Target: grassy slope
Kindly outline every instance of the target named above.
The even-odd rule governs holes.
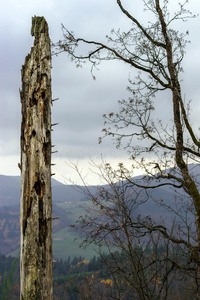
[[[72,258],[76,256],[78,257],[81,256],[88,260],[92,258],[95,254],[96,256],[96,251],[91,247],[87,247],[87,250],[80,248],[81,239],[79,237],[76,233],[71,231],[66,227],[53,235],[53,254],[54,258],[59,258],[66,259],[70,256]],[[74,224],[79,218],[82,215],[84,215],[84,207],[87,203],[83,201],[80,202],[74,203],[57,203],[56,205],[65,210],[66,216],[66,217],[69,221],[70,224]],[[73,240],[76,239],[75,241]]]

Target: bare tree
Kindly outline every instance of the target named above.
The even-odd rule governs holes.
[[[52,212],[51,183],[51,83],[51,53],[50,40],[48,32],[48,25],[44,17],[33,17],[31,32],[35,38],[34,45],[25,60],[25,63],[22,68],[22,88],[20,93],[22,106],[21,141],[21,164],[19,164],[21,171],[21,194],[20,215],[21,237],[20,276],[21,289],[20,299],[52,299],[53,295],[52,286]]]
[[[114,138],[117,147],[121,147],[126,142],[125,148],[129,151],[134,168],[143,168],[148,176],[146,184],[141,184],[132,180],[125,170],[121,168],[120,178],[128,182],[129,186],[140,187],[148,192],[163,185],[169,185],[181,191],[181,197],[187,194],[190,203],[195,213],[195,221],[196,231],[191,243],[190,237],[178,235],[176,242],[167,231],[160,226],[151,226],[146,228],[147,232],[156,232],[172,243],[181,244],[194,254],[197,270],[197,294],[200,298],[200,272],[199,268],[200,230],[200,195],[197,181],[188,165],[192,162],[199,162],[199,151],[200,143],[196,128],[192,128],[189,112],[189,103],[183,99],[183,95],[180,77],[187,42],[186,37],[188,32],[180,33],[173,28],[173,24],[178,21],[185,21],[195,16],[185,9],[187,1],[182,1],[177,12],[171,14],[168,8],[169,0],[143,0],[144,8],[151,12],[154,20],[144,25],[126,10],[121,0],[116,0],[120,10],[132,23],[130,30],[126,32],[117,31],[113,30],[111,37],[107,37],[108,42],[104,43],[77,37],[63,26],[64,40],[57,43],[57,52],[67,52],[71,58],[78,65],[87,60],[92,64],[92,71],[103,60],[118,60],[137,70],[139,75],[133,79],[129,78],[129,90],[132,96],[127,100],[119,101],[120,109],[118,113],[112,112],[108,115],[104,115],[105,121],[104,136],[110,136]],[[167,97],[172,109],[171,121],[164,123],[155,116],[155,98],[161,101],[163,97]],[[82,43],[88,46],[90,50],[82,55],[77,54],[79,47]]]
[[[85,287],[85,294],[91,293],[91,298],[95,295],[96,299],[104,299],[105,295],[111,299],[145,299],[179,299],[191,297],[195,299],[198,286],[197,276],[198,264],[195,256],[197,248],[193,247],[196,241],[195,222],[194,215],[188,198],[183,201],[184,195],[182,194],[179,202],[177,197],[175,205],[169,201],[166,203],[157,201],[149,190],[143,188],[144,184],[149,185],[148,178],[140,177],[134,180],[136,184],[130,184],[129,180],[124,180],[122,174],[126,173],[126,178],[131,177],[132,179],[132,174],[120,163],[118,169],[114,169],[107,163],[104,160],[101,165],[97,165],[93,162],[92,167],[99,176],[104,185],[98,186],[96,189],[88,187],[84,179],[81,174],[77,165],[71,165],[81,178],[83,183],[83,187],[77,186],[90,202],[86,207],[86,215],[80,217],[76,224],[70,227],[77,229],[83,240],[82,246],[84,247],[90,244],[95,245],[97,251],[106,267],[106,274],[113,280],[113,285],[107,290],[99,289],[98,281],[100,280],[98,275],[92,279],[93,283],[92,287],[90,278]],[[149,204],[151,207],[151,211],[157,211],[157,217],[149,215]],[[105,250],[110,255],[104,255]],[[178,295],[177,290],[183,291]],[[167,211],[169,216],[166,221]],[[151,177],[150,181],[152,185]]]

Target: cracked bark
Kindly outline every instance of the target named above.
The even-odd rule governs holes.
[[[21,72],[22,80],[22,88],[20,93],[21,99],[22,118],[21,127],[21,192],[20,215],[21,237],[20,270],[20,280],[21,284],[20,299],[52,299],[52,209],[51,186],[51,84],[51,49],[47,23],[44,17],[32,17],[32,23],[31,34],[35,37],[34,44],[26,58]]]

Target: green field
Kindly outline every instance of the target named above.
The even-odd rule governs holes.
[[[67,227],[52,235],[54,236],[53,237],[53,255],[55,259],[58,258],[66,259],[70,256],[72,258],[76,256],[78,257],[81,256],[88,260],[92,258],[95,255],[97,255],[96,251],[91,246],[86,249],[80,248],[81,240],[77,233],[71,231]],[[81,202],[71,203],[57,203],[56,205],[65,210],[66,217],[69,220],[70,224],[74,224],[79,218],[81,215],[84,216],[85,212],[84,208],[86,204],[86,202],[82,201]],[[76,239],[75,241],[73,240]]]
[[[61,258],[66,260],[69,256],[72,258],[76,256],[77,257],[83,256],[86,260],[90,260],[95,254],[97,257],[97,254],[93,248],[88,246],[86,250],[81,248],[80,247],[81,240],[79,239],[78,239],[74,241],[75,238],[78,238],[78,235],[74,233],[70,232],[69,233],[67,228],[66,228],[53,235],[53,256],[56,260],[56,258]]]

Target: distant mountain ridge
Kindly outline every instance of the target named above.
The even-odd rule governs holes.
[[[12,176],[0,175],[0,207],[7,206],[18,205],[20,202],[20,189],[21,177],[19,176]],[[83,196],[81,193],[74,189],[73,185],[66,185],[52,178],[52,199],[53,203],[74,202],[79,201],[81,200]]]
[[[0,242],[0,253],[4,254],[8,254],[19,248],[20,244],[20,190],[21,176],[12,176],[0,175]],[[60,218],[53,220],[53,233],[58,231],[69,226],[69,221],[66,217],[66,212],[54,203],[74,202],[81,201],[83,195],[74,189],[73,185],[66,185],[59,182],[52,178],[52,198],[53,206],[52,204],[53,217]]]
[[[0,248],[0,252],[3,254],[7,254],[19,248],[20,225],[19,221],[20,209],[20,176],[10,176],[0,175],[0,241],[1,239]],[[53,225],[53,232],[55,233],[66,228],[71,224],[70,217],[75,216],[77,220],[79,218],[71,208],[69,218],[69,212],[62,209],[62,203],[74,203],[75,206],[80,201],[88,199],[72,185],[66,185],[59,182],[52,178],[52,187],[53,217],[60,217],[54,220]],[[174,199],[177,197],[176,190],[169,186],[165,185],[151,190],[151,196],[148,201],[138,207],[137,214],[144,216],[150,215],[155,220],[163,216],[166,221],[166,226],[171,225],[173,221],[174,215],[170,210],[166,210],[152,199],[163,201],[168,205],[174,205]],[[200,165],[193,165],[195,164],[189,166],[190,171],[196,178],[199,182],[200,176]],[[145,183],[143,176],[138,176],[133,178],[137,183],[141,185]],[[178,196],[184,196],[184,192],[179,190],[178,191]],[[95,192],[95,186],[89,188],[90,190]],[[165,179],[161,179],[159,183],[164,183]],[[150,184],[154,185],[154,180]]]
[[[21,182],[20,176],[12,176],[0,175],[0,207],[7,206],[18,205],[20,202],[20,180]],[[84,195],[80,192],[72,185],[67,185],[60,182],[52,178],[52,202],[54,203],[75,202],[80,201],[85,199]],[[189,169],[194,176],[200,181],[200,164],[189,164]],[[171,186],[165,186],[158,189],[158,193],[161,193],[165,197],[169,193],[171,194]],[[138,176],[133,178],[138,180],[142,184],[144,184],[143,176]],[[95,189],[95,187],[90,187],[90,189]],[[167,180],[161,180],[163,182]]]

